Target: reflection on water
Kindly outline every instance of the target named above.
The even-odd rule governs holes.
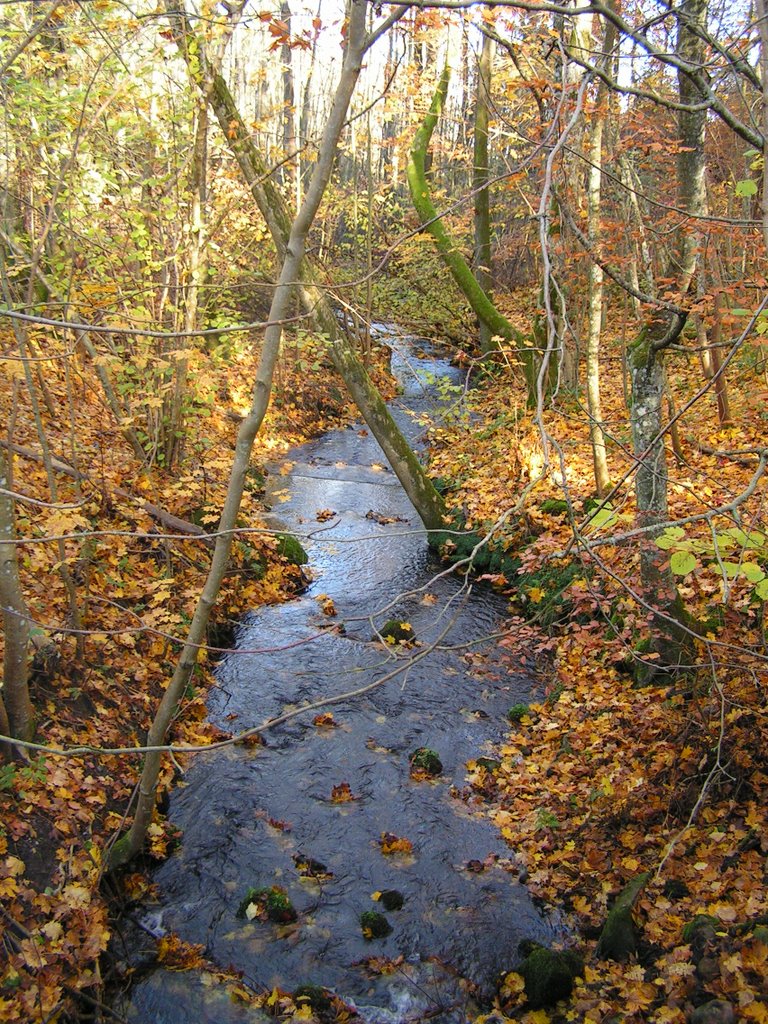
[[[212,720],[239,732],[283,710],[360,688],[385,675],[393,675],[384,685],[333,707],[334,727],[317,727],[310,712],[269,732],[264,748],[232,748],[197,759],[172,801],[170,818],[185,834],[180,850],[155,873],[161,907],[153,909],[156,925],[205,946],[207,956],[222,966],[234,965],[252,986],[290,989],[308,983],[329,987],[356,1004],[366,1020],[386,1024],[434,1016],[444,1021],[465,1021],[469,996],[489,997],[499,971],[512,965],[520,938],[550,939],[552,926],[542,919],[509,868],[510,853],[494,828],[460,799],[466,760],[491,751],[504,734],[507,708],[530,695],[531,681],[500,664],[493,643],[477,643],[493,632],[504,611],[503,600],[479,588],[469,593],[430,558],[418,520],[373,440],[360,427],[332,432],[292,453],[290,474],[271,477],[274,524],[305,537],[316,580],[306,595],[288,604],[259,610],[244,621],[238,635],[239,652],[223,660],[209,704]],[[452,372],[439,358],[415,358],[413,346],[397,342],[392,363],[404,386],[393,413],[414,441],[419,437],[418,419],[438,409],[424,381]],[[162,971],[137,987],[130,1015],[133,1021],[193,1021],[201,997],[192,978],[185,997],[177,980],[165,984]],[[283,886],[298,911],[298,922],[282,926],[235,916],[248,887]],[[389,888],[404,893],[404,907],[386,914],[393,930],[386,938],[366,942],[360,926],[361,912],[382,907],[370,897]],[[414,627],[420,644],[408,653],[371,642],[375,628],[391,617],[406,620]],[[437,750],[445,770],[435,781],[414,781],[409,774],[409,755],[420,745]],[[379,841],[384,831],[411,841],[411,854],[383,855]],[[375,974],[366,963],[372,957],[400,959],[395,973]],[[331,596],[339,614],[330,620],[314,598],[321,593]],[[345,785],[353,800],[334,802],[333,788]],[[440,644],[421,660],[409,660],[440,638]],[[331,509],[335,516],[319,523],[316,512]],[[485,870],[467,869],[469,861],[482,862]],[[321,867],[307,874],[308,858]]]

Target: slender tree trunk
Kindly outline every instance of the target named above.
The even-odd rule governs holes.
[[[685,295],[692,283],[697,269],[702,240],[701,219],[707,212],[705,146],[706,110],[680,110],[678,115],[679,149],[677,158],[679,187],[678,204],[688,213],[688,220],[681,224],[677,238],[678,286],[681,295]],[[706,29],[707,0],[682,0],[678,30],[677,55],[695,68],[703,67],[705,58],[704,44],[696,29]],[[684,72],[678,72],[680,102],[686,104],[701,104],[703,98],[696,84]]]
[[[487,327],[493,337],[498,337],[516,348],[523,365],[528,388],[529,403],[535,402],[536,372],[523,336],[495,307],[451,237],[432,202],[426,172],[426,160],[432,135],[445,102],[450,78],[450,69],[446,67],[441,76],[428,113],[415,136],[411,149],[407,173],[413,203],[426,231],[433,237],[438,252],[476,315]]]
[[[207,158],[208,106],[204,98],[200,97],[196,112],[195,135],[189,186],[190,196],[190,207],[188,220],[189,242],[187,252],[188,263],[186,287],[184,291],[184,330],[191,332],[197,328],[200,291],[207,271],[206,246]],[[184,425],[184,404],[186,399],[189,359],[185,354],[175,359],[175,375],[166,445],[166,463],[169,468],[180,458],[182,448]],[[181,341],[182,351],[191,344],[188,338]]]
[[[187,639],[175,671],[148,734],[147,747],[161,746],[193,670],[201,642],[227,566],[232,538],[244,491],[253,443],[269,405],[272,382],[282,336],[281,321],[287,312],[295,284],[300,277],[306,239],[330,177],[337,144],[360,70],[366,42],[365,28],[366,8],[362,0],[353,0],[348,9],[349,13],[344,63],[314,171],[303,204],[291,226],[279,278],[273,297],[249,414],[240,426],[228,489],[210,570],[191,623]],[[155,793],[162,755],[156,751],[147,754],[140,782],[134,821],[128,833],[113,846],[108,865],[113,869],[127,862],[142,849],[155,806]]]
[[[768,250],[768,0],[756,0],[757,22],[760,39],[760,64],[762,91],[761,123],[763,140],[763,175],[761,201],[763,238],[764,245]]]
[[[474,157],[473,176],[475,244],[474,253],[474,270],[478,283],[492,301],[490,192],[488,187],[489,167],[488,139],[489,133],[489,112],[494,44],[492,38],[486,34],[483,38],[482,47],[478,64],[477,89],[474,124]],[[494,348],[491,331],[486,322],[479,319],[479,344],[481,352],[488,353]]]
[[[3,625],[5,644],[3,667],[3,689],[0,695],[0,725],[6,725],[5,733],[22,740],[31,740],[34,733],[35,717],[28,686],[28,660],[30,636],[30,623],[19,576],[13,498],[5,492],[9,490],[10,475],[5,453],[0,449],[0,601],[3,607]]]
[[[637,461],[636,489],[638,524],[645,527],[653,527],[667,520],[667,468],[664,432],[663,398],[665,389],[663,359],[665,349],[679,337],[685,322],[685,316],[676,316],[672,322],[666,314],[658,317],[645,328],[630,350],[633,397],[631,415],[634,453]],[[694,218],[693,231],[684,224],[678,233],[675,257],[668,276],[675,281],[683,302],[696,272],[698,253],[697,218],[701,216],[704,190],[704,148],[705,110],[681,109],[678,114],[680,145],[678,156],[678,205]],[[684,627],[685,616],[666,554],[655,545],[656,531],[652,529],[643,539],[641,551],[641,578],[644,597],[655,611],[653,649],[659,656],[658,667],[674,668],[686,658],[688,642]],[[706,15],[706,0],[683,0],[679,15],[676,54],[695,70],[704,64],[704,44],[697,30]],[[699,103],[702,97],[689,76],[678,70],[679,100],[687,105]]]
[[[23,370],[34,422],[41,448],[51,499],[55,504],[58,500],[58,486],[42,415],[35,388],[30,362],[25,325],[14,321],[13,326]],[[69,568],[65,543],[59,538],[56,542],[59,561],[58,573],[64,587],[69,608],[69,623],[77,632],[81,624],[81,618],[76,587]],[[3,263],[0,267],[0,277],[2,281],[2,292],[7,303],[12,304],[10,285]],[[76,645],[78,658],[83,656],[85,637],[78,632]]]
[[[600,393],[600,343],[602,327],[604,294],[602,268],[596,260],[591,260],[588,273],[588,333],[586,351],[586,368],[587,402],[590,421],[590,433],[596,489],[598,496],[602,496],[610,490],[610,481]],[[601,193],[604,132],[608,113],[608,88],[604,81],[600,80],[597,90],[590,137],[587,194],[588,233],[592,245],[599,249],[601,228]],[[616,38],[616,31],[612,22],[607,22],[604,37],[602,64],[609,67]]]

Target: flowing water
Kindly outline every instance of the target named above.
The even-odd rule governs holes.
[[[468,759],[490,754],[503,738],[509,706],[530,698],[535,682],[501,663],[495,643],[482,640],[496,630],[504,612],[504,600],[479,586],[468,592],[430,556],[416,516],[372,439],[360,424],[322,437],[293,451],[288,472],[270,474],[267,496],[275,527],[296,532],[309,552],[314,581],[303,597],[247,616],[237,635],[237,651],[222,661],[209,703],[211,719],[237,732],[293,707],[356,690],[388,675],[383,685],[331,707],[336,727],[317,727],[310,711],[266,733],[266,747],[232,748],[198,757],[171,801],[170,818],[185,836],[179,850],[155,872],[160,904],[147,912],[145,923],[203,946],[215,963],[237,968],[250,986],[291,990],[305,983],[326,986],[353,1003],[369,1024],[396,1024],[430,1017],[450,1024],[468,1019],[471,996],[488,999],[500,971],[513,967],[520,938],[551,940],[558,925],[541,917],[509,866],[513,854],[481,811],[460,800]],[[455,370],[428,349],[390,334],[394,370],[403,390],[392,411],[404,432],[417,443],[425,417],[439,416],[445,407],[444,379],[455,379]],[[133,1022],[245,1021],[232,1007],[207,1008],[198,983],[161,971],[136,986],[128,1015]],[[248,888],[283,886],[299,914],[296,924],[278,925],[236,916]],[[382,908],[370,895],[391,888],[404,895],[404,907],[386,914],[393,931],[383,939],[365,940],[359,915]],[[422,745],[438,751],[444,771],[435,781],[416,781],[409,776],[409,755]],[[375,632],[388,618],[410,622],[419,642],[408,650],[374,642]],[[410,840],[412,854],[383,855],[380,844],[382,832]],[[377,975],[370,958],[395,960],[394,971]],[[336,803],[331,792],[346,785],[354,799]],[[338,614],[329,618],[321,606],[330,597]]]

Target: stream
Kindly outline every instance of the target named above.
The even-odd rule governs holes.
[[[490,755],[503,739],[510,705],[531,699],[535,681],[502,665],[494,642],[482,642],[504,618],[505,600],[481,584],[467,590],[430,555],[420,523],[372,436],[359,423],[296,448],[282,467],[273,467],[266,485],[271,527],[295,532],[308,551],[314,581],[302,597],[252,613],[240,624],[235,651],[221,662],[209,701],[210,718],[224,729],[242,731],[286,710],[390,678],[378,688],[330,707],[335,726],[317,727],[313,710],[265,733],[266,746],[228,748],[196,757],[170,803],[169,819],[184,833],[180,848],[153,874],[159,902],[143,909],[143,924],[158,936],[172,931],[188,942],[201,943],[213,963],[238,970],[251,988],[292,990],[306,984],[325,986],[353,1005],[367,1024],[401,1024],[431,1018],[446,1024],[468,1020],[476,999],[490,999],[500,972],[516,965],[518,941],[528,937],[548,944],[561,933],[558,923],[542,917],[512,869],[515,856],[480,810],[460,799],[468,759]],[[123,1013],[132,1024],[240,1023],[264,1017],[217,995],[193,973],[158,970],[136,983]],[[390,406],[401,429],[417,445],[426,418],[441,415],[440,378],[457,379],[457,372],[427,345],[379,326],[403,392]],[[237,915],[248,890],[276,885],[283,886],[299,914],[296,923],[278,924]],[[384,909],[371,894],[396,889],[404,895],[403,908],[384,913],[393,931],[383,938],[365,939],[359,915]],[[375,630],[390,618],[409,622],[419,642],[410,649],[374,642]],[[408,769],[411,754],[420,746],[434,749],[444,764],[436,779],[413,780]],[[382,832],[411,841],[413,852],[384,855],[380,844]],[[334,786],[348,791],[352,800],[333,801]],[[330,598],[338,614],[330,618],[321,607]]]

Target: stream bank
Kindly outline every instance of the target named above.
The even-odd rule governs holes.
[[[171,802],[169,820],[184,833],[180,848],[154,873],[159,902],[143,909],[145,927],[203,945],[207,959],[241,972],[248,987],[289,991],[310,983],[334,990],[368,1021],[391,1024],[429,1017],[446,1022],[465,1021],[475,1000],[490,998],[500,972],[515,965],[521,938],[551,942],[559,926],[541,917],[515,873],[513,857],[495,828],[462,800],[466,760],[492,752],[505,736],[508,708],[531,697],[536,682],[503,666],[491,637],[506,614],[505,600],[482,588],[470,589],[433,560],[414,511],[361,424],[303,445],[269,476],[267,495],[274,528],[296,533],[308,549],[314,581],[305,595],[287,604],[260,609],[242,621],[235,652],[222,661],[209,703],[210,718],[222,728],[241,731],[292,708],[357,690],[388,677],[388,682],[332,707],[332,720],[301,716],[267,733],[265,747],[232,748],[197,757]],[[392,366],[403,390],[391,409],[405,435],[416,442],[427,419],[440,415],[439,383],[456,372],[425,345],[391,336]],[[179,1022],[204,1020],[205,989],[196,978],[162,971],[138,982],[124,1011],[130,1022]],[[297,920],[276,923],[248,913],[248,891],[279,886],[296,910]],[[387,890],[403,893],[403,907],[384,913],[391,932],[376,939],[366,934],[360,916],[383,908],[371,895]],[[443,771],[435,777],[412,778],[411,755],[422,746],[438,751]],[[390,618],[411,623],[415,646],[382,644],[376,634]]]

